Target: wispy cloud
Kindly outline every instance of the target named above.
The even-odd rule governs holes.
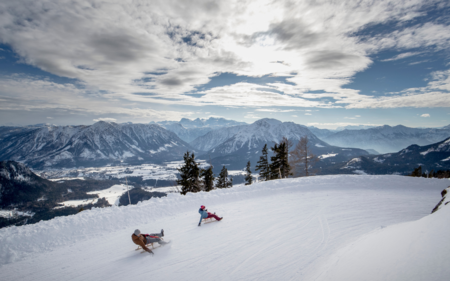
[[[346,107],[349,108],[387,108],[410,107],[414,107],[418,108],[423,107],[450,107],[450,70],[444,71],[436,71],[431,74],[431,78],[426,87],[411,88],[398,92],[390,93],[390,95],[376,98],[370,96],[362,97]]]
[[[419,117],[430,117],[430,114],[423,114]]]
[[[344,117],[344,119],[352,119],[352,120],[362,117],[359,115],[354,115],[356,116],[348,117]]]
[[[249,119],[261,119],[262,117],[256,115],[255,116],[253,112],[248,112],[244,117],[244,118]]]
[[[307,126],[312,126],[322,128],[331,129],[335,129],[339,127],[352,126],[372,126],[370,127],[382,126],[383,124],[363,123],[358,123],[340,122],[332,123],[322,122],[324,123],[316,122],[310,122],[312,123],[307,123]]]
[[[383,62],[399,60],[405,58],[421,54],[421,52],[405,52],[407,53],[398,54],[398,55],[394,57],[389,59],[381,60]]]
[[[261,109],[257,109],[254,111],[265,112],[272,112],[283,113],[297,111],[295,110],[290,110],[292,109],[287,110],[277,109],[263,108],[259,108]]]
[[[96,119],[93,119],[94,122],[104,121],[107,122],[117,122],[117,119],[113,118],[100,118]]]
[[[191,112],[181,112],[166,110],[159,110],[151,109],[148,105],[144,105],[120,99],[105,99],[101,96],[96,95],[92,96],[90,92],[91,88],[79,88],[72,84],[61,84],[20,75],[14,75],[0,78],[0,110],[9,111],[58,110],[67,114],[81,114],[86,113],[94,115],[103,115],[118,114],[129,118],[161,120],[179,120],[183,117],[191,115]]]

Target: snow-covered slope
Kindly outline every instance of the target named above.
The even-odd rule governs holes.
[[[411,280],[448,280],[450,270],[446,264],[450,255],[450,243],[448,243],[448,235],[450,228],[448,221],[450,217],[450,206],[443,206],[440,210],[419,220],[395,225],[375,230],[352,243],[342,248],[331,256],[328,262],[323,268],[323,272],[317,280],[340,280],[344,281],[375,280]]]
[[[182,139],[183,141],[190,142],[197,138],[202,136],[214,129],[210,127],[189,128],[185,128],[182,124],[178,123],[173,123],[175,124],[164,125],[163,127],[168,130],[175,133],[178,137]]]
[[[0,159],[20,161],[34,168],[39,168],[57,166],[94,166],[103,165],[124,160],[129,163],[139,163],[143,161],[166,161],[180,158],[186,150],[192,150],[192,148],[173,133],[157,125],[135,124],[119,124],[100,121],[90,126],[48,126],[31,129],[27,127],[20,129],[10,130],[0,135]]]
[[[179,123],[185,127],[186,128],[201,128],[208,127],[214,129],[239,125],[244,125],[247,123],[221,118],[217,118],[211,117],[208,119],[202,119],[198,118],[194,120],[191,120],[186,118],[182,118]]]
[[[360,130],[344,130],[324,137],[323,140],[332,145],[343,147],[355,147],[365,149],[374,149],[379,152],[384,153],[395,152],[400,150],[403,148],[413,144],[422,145],[426,145],[438,142],[450,137],[450,129],[446,128],[441,129],[429,128],[422,129],[420,128],[411,128],[400,125],[393,127],[386,125],[383,126]]]
[[[223,155],[236,152],[242,149],[249,150],[260,151],[265,144],[272,145],[275,143],[279,143],[284,136],[296,143],[302,137],[307,136],[313,146],[317,144],[323,146],[329,146],[312,134],[307,127],[290,122],[284,122],[274,119],[265,118],[257,121],[250,125],[240,128],[237,133],[227,140],[214,148],[213,155]]]
[[[446,280],[450,273],[449,267],[443,264],[450,258],[450,244],[439,239],[448,236],[450,213],[447,206],[430,216],[430,211],[440,199],[440,191],[448,186],[449,180],[430,179],[395,176],[323,176],[278,180],[214,191],[187,195],[171,194],[164,198],[150,200],[133,206],[96,209],[27,226],[0,229],[0,266],[3,280],[138,280],[142,279],[163,280],[398,280]],[[144,233],[158,232],[164,227],[166,239],[172,240],[171,244],[155,250],[154,256],[136,251],[130,235],[137,227]],[[358,243],[369,234],[382,234],[373,241],[390,245],[389,252],[384,252],[386,245],[378,244],[382,250],[358,251],[361,258],[345,262],[349,251],[340,251]],[[224,217],[223,221],[198,226],[198,207],[202,205]],[[402,229],[401,236],[403,241],[397,240],[396,235],[404,222],[415,226]],[[360,279],[351,278],[354,271]],[[341,267],[347,269],[343,276]],[[378,263],[387,267],[375,267]],[[342,263],[336,259],[343,256]],[[362,275],[367,268],[367,273],[376,273]]]
[[[216,129],[190,142],[190,145],[194,147],[199,150],[206,151],[213,149],[217,146],[221,144],[231,138],[239,132],[239,131],[248,127],[248,125],[238,125],[240,126],[235,126],[218,129]]]

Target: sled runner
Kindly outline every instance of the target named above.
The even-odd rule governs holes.
[[[210,218],[206,218],[202,219],[202,223],[204,224],[213,222],[218,221],[214,218],[212,217]]]
[[[153,243],[146,244],[146,248],[147,247],[152,250],[156,248],[159,248],[163,246],[164,245],[162,245],[157,242],[153,242]],[[140,246],[139,246],[134,250],[136,251],[141,250],[141,253],[145,253],[146,251]],[[167,242],[167,244],[171,242],[171,241],[165,241],[166,242]],[[159,246],[155,246],[154,244],[155,243]],[[164,241],[164,240],[161,236],[161,240],[162,240]]]

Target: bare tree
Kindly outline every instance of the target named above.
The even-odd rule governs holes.
[[[320,159],[315,155],[311,151],[309,144],[309,140],[307,136],[303,136],[300,140],[295,147],[291,153],[291,163],[290,161],[291,166],[294,170],[294,176],[308,176],[317,172],[311,169]]]

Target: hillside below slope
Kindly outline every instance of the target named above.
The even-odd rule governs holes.
[[[334,255],[368,233],[426,217],[441,198],[440,192],[448,186],[449,180],[417,178],[397,176],[362,176],[340,175],[278,180],[188,195],[170,194],[166,198],[154,199],[132,206],[95,209],[72,216],[58,218],[33,225],[0,229],[0,269],[5,280],[129,280],[147,278],[155,280],[315,280],[332,269]],[[165,238],[172,241],[170,245],[155,249],[155,256],[135,251],[136,246],[131,242],[131,234],[137,227],[144,233],[159,232],[162,227],[165,231]],[[409,267],[410,272],[421,274],[435,268],[436,257],[445,261],[450,258],[450,250],[443,257],[441,252],[434,256],[427,252],[419,252],[413,257],[421,261],[427,261],[423,267]],[[197,226],[199,218],[198,207],[204,203],[208,209],[224,217],[223,221]],[[438,274],[425,280],[444,280],[450,272],[446,266]],[[429,232],[441,231],[430,226]],[[402,277],[402,272],[396,272],[395,277]],[[447,213],[443,212],[444,219],[449,220]],[[359,260],[363,265],[366,260]],[[392,251],[396,251],[394,243]],[[413,231],[423,231],[419,228]]]

